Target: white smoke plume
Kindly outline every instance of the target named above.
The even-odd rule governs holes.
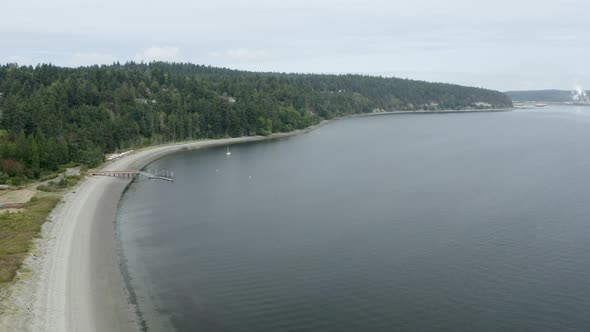
[[[576,103],[589,103],[590,99],[586,91],[584,91],[582,87],[578,85],[577,85],[572,92],[572,100]]]

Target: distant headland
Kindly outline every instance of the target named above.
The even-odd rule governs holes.
[[[552,89],[548,90],[536,90],[508,91],[504,93],[512,99],[515,106],[530,105],[558,104],[567,105],[590,106],[590,95],[588,91],[577,85],[573,90],[556,90]]]

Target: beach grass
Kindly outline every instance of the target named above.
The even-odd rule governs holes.
[[[12,281],[13,280],[27,255],[33,246],[33,240],[39,236],[43,224],[54,207],[58,204],[62,197],[62,193],[48,193],[40,192],[25,204],[23,211],[17,212],[0,214],[0,284]]]
[[[45,185],[41,185],[37,187],[37,190],[48,192],[54,192],[62,190],[69,187],[73,187],[75,185],[83,178],[79,175],[69,175],[62,178],[59,182],[54,181],[50,181]]]

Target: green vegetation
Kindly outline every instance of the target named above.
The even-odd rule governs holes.
[[[46,192],[55,192],[75,185],[80,181],[81,177],[82,176],[75,175],[72,175],[68,176],[64,176],[59,182],[53,181],[52,181],[45,185],[41,185],[37,187],[38,190]]]
[[[517,102],[533,101],[542,102],[572,102],[572,92],[565,90],[531,90],[527,91],[509,91],[505,93],[514,101]]]
[[[505,94],[490,90],[402,79],[351,75],[327,75],[260,73],[233,70],[188,64],[153,63],[147,64],[128,63],[77,68],[62,68],[51,65],[40,65],[36,67],[0,66],[0,183],[21,183],[41,177],[46,172],[56,171],[60,165],[72,162],[93,167],[101,163],[106,152],[154,144],[193,139],[263,135],[300,129],[337,116],[371,112],[375,109],[390,110],[457,109],[489,107],[498,108],[512,106],[511,102]]]
[[[38,237],[42,226],[49,214],[61,199],[61,193],[67,188],[74,186],[81,180],[82,176],[78,175],[65,176],[59,181],[52,181],[45,185],[38,186],[38,190],[42,191],[32,198],[29,202],[25,204],[22,211],[13,213],[7,212],[0,214],[0,284],[9,281],[13,279],[30,249],[34,238]]]
[[[23,212],[0,214],[0,283],[4,283],[13,279],[31,247],[33,238],[38,237],[42,226],[51,211],[61,199],[61,195],[54,193],[50,194],[46,193],[39,193],[26,204]]]

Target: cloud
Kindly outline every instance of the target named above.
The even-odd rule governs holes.
[[[73,54],[69,61],[69,65],[73,67],[96,65],[111,64],[117,61],[117,58],[114,56],[109,54],[89,53],[84,53],[78,52]]]
[[[144,62],[161,61],[174,62],[178,61],[179,47],[167,46],[161,47],[153,46],[136,54],[134,58],[135,62]]]
[[[213,52],[209,53],[210,56],[216,58],[224,58],[234,60],[259,61],[267,59],[270,55],[267,50],[261,49],[256,49],[238,48],[236,49],[230,49],[224,52]]]

